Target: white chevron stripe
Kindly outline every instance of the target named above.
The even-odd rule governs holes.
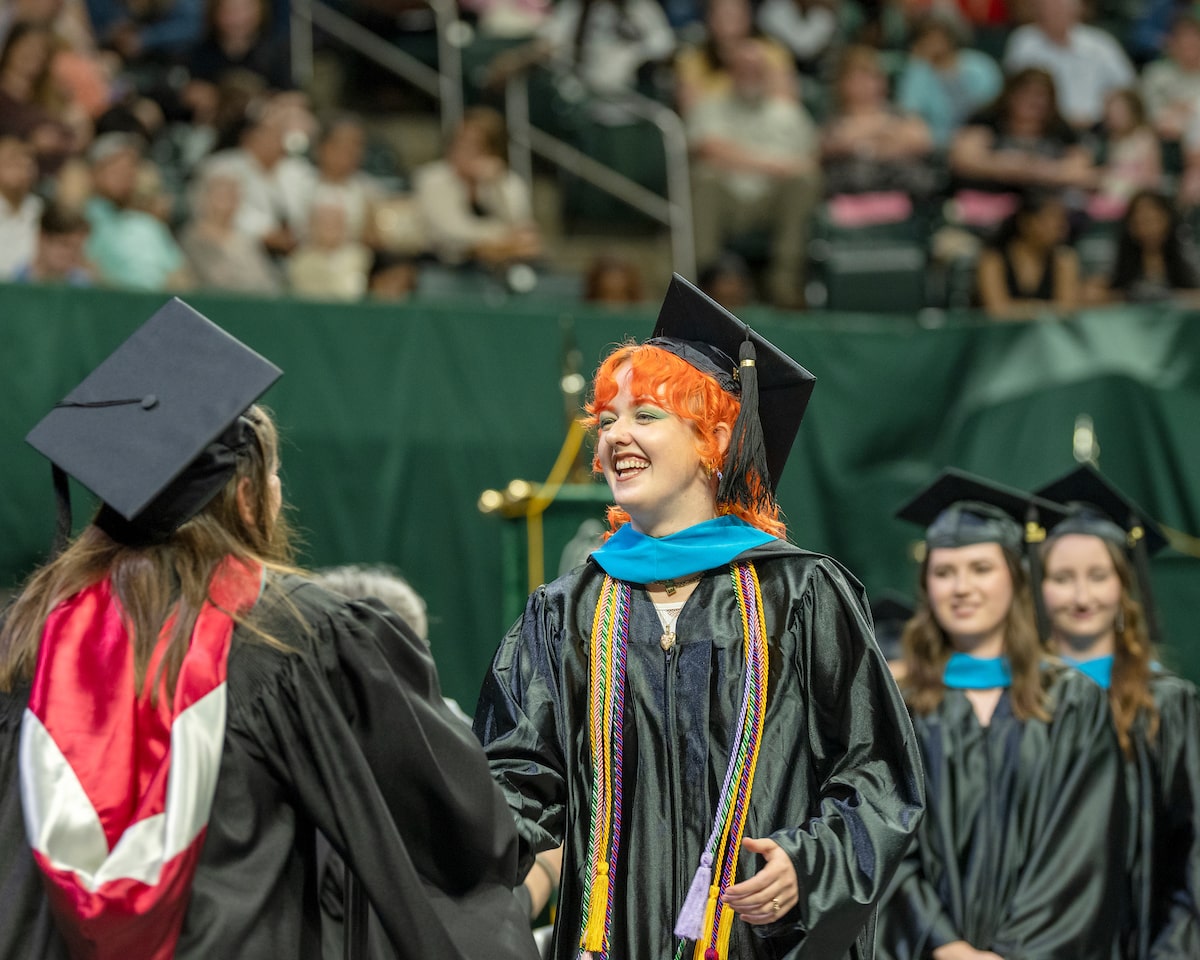
[[[175,718],[171,732],[171,747],[165,812],[130,825],[110,853],[98,816],[75,773],[39,718],[27,709],[23,719],[20,748],[21,788],[28,842],[56,868],[73,872],[88,892],[116,879],[131,879],[152,885],[158,881],[163,865],[184,851],[208,822],[219,771],[226,722],[226,687],[223,682]]]

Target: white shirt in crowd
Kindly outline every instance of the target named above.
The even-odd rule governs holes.
[[[431,245],[440,259],[447,263],[460,263],[468,258],[472,248],[478,244],[499,238],[513,228],[530,223],[532,219],[531,200],[527,186],[517,174],[507,170],[493,182],[483,184],[477,189],[476,204],[472,204],[467,185],[446,161],[436,161],[419,168],[414,175],[414,195]]]
[[[1014,31],[1008,42],[1004,58],[1005,71],[1010,75],[1028,67],[1042,68],[1053,76],[1060,113],[1074,126],[1093,126],[1103,118],[1105,97],[1113,90],[1136,86],[1134,68],[1119,43],[1101,28],[1081,24],[1071,27],[1066,45],[1055,44],[1036,24],[1027,24]]]
[[[252,237],[260,238],[283,225],[298,231],[307,221],[308,207],[317,178],[315,170],[308,160],[287,155],[268,171],[246,150],[235,148],[213,154],[203,165],[198,182],[211,173],[231,174],[238,179],[241,189],[241,201],[235,221],[237,228]]]
[[[675,48],[675,38],[662,6],[655,0],[626,0],[624,16],[613,0],[596,0],[591,8],[580,53],[579,74],[588,86],[600,93],[616,93],[634,88],[638,69],[642,64],[667,59]],[[539,36],[553,47],[556,63],[570,65],[574,58],[577,27],[582,10],[581,0],[560,0],[539,30]]]
[[[31,263],[35,254],[43,205],[39,197],[29,194],[15,209],[4,197],[0,197],[0,280],[8,280],[24,267]]]

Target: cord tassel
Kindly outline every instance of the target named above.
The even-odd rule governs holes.
[[[674,932],[676,937],[696,940],[700,938],[703,928],[703,921],[708,901],[712,898],[708,889],[712,886],[712,855],[707,851],[701,856],[700,864],[693,878],[683,905],[678,916]]]
[[[716,914],[719,904],[720,888],[714,884],[708,889],[708,896],[703,918],[701,934],[712,929],[716,919]],[[709,952],[706,948],[707,938],[697,940],[693,960],[705,960]]]
[[[605,924],[609,885],[609,863],[603,860],[598,866],[597,875],[592,890],[592,896],[582,943],[583,949],[595,953],[605,950]]]

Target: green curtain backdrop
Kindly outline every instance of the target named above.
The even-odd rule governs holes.
[[[504,546],[521,540],[521,524],[478,513],[477,496],[516,477],[543,480],[565,436],[567,416],[560,384],[574,350],[588,375],[611,343],[650,332],[654,310],[618,313],[525,300],[347,306],[205,296],[188,297],[190,303],[284,368],[285,375],[266,397],[284,431],[284,486],[304,536],[305,565],[387,561],[402,569],[429,602],[433,645],[447,691],[471,709],[489,657],[527,587],[520,551]],[[894,508],[945,465],[964,467],[1017,486],[1036,486],[1072,468],[1072,436],[1077,416],[1087,413],[1094,422],[1105,472],[1170,527],[1197,536],[1200,527],[1200,315],[1163,308],[1097,311],[1059,323],[995,324],[958,316],[926,329],[914,319],[827,315],[798,318],[763,312],[748,315],[755,327],[814,371],[818,384],[779,490],[793,541],[841,559],[877,594],[887,588],[913,593],[912,545],[920,533],[890,518]],[[12,587],[45,556],[54,522],[49,466],[22,441],[27,429],[164,300],[161,295],[0,286],[0,483],[0,587]],[[1167,662],[1200,680],[1200,657],[1190,613],[1200,593],[1200,560],[1172,551],[1155,562],[1156,584],[1168,632]],[[601,504],[586,497],[548,511],[546,570],[553,577],[562,542],[582,516],[602,514]],[[77,491],[77,526],[88,514],[88,494]]]

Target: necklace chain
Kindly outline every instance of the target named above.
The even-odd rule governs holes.
[[[657,581],[651,581],[648,585],[659,585],[663,587],[668,596],[673,596],[680,587],[686,586],[699,581],[704,575],[704,571],[686,577],[671,579],[665,579]]]

